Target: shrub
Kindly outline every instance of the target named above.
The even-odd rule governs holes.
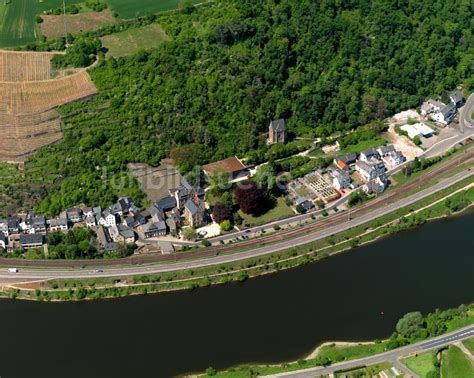
[[[229,220],[224,220],[220,225],[220,229],[225,232],[227,232],[231,230],[232,229],[232,225]]]

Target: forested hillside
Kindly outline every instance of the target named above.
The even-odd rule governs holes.
[[[53,200],[42,201],[41,211],[54,212],[59,208],[77,203],[104,203],[121,190],[111,188],[108,180],[124,174],[127,162],[138,161],[156,164],[173,149],[182,145],[192,165],[237,154],[244,157],[249,151],[265,150],[265,133],[270,119],[284,117],[294,135],[328,135],[339,130],[347,130],[385,117],[398,110],[416,106],[427,96],[450,90],[463,81],[470,90],[474,85],[474,28],[473,7],[470,0],[216,0],[212,5],[185,12],[160,16],[156,20],[166,31],[171,39],[152,52],[104,62],[91,72],[100,93],[95,99],[63,109],[66,128],[64,141],[39,153],[30,165],[43,167],[45,173],[61,176],[61,186],[47,189]],[[106,178],[100,167],[108,167]]]

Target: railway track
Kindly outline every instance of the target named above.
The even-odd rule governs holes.
[[[291,230],[283,231],[254,239],[245,240],[235,244],[210,247],[205,249],[200,249],[169,255],[139,255],[121,259],[99,260],[29,260],[0,258],[0,265],[26,267],[46,267],[81,268],[92,267],[138,265],[172,262],[197,259],[232,253],[241,250],[246,250],[276,243],[306,234],[312,231],[325,229],[349,218],[353,219],[363,215],[377,208],[394,202],[407,193],[426,183],[436,179],[463,163],[474,161],[474,148],[469,148],[464,153],[441,164],[430,172],[421,175],[412,181],[366,203],[354,209],[333,215],[331,217],[316,221]]]

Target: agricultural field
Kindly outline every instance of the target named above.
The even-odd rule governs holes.
[[[145,50],[155,48],[163,42],[169,39],[163,29],[157,24],[152,24],[140,28],[127,30],[123,32],[117,33],[103,37],[101,39],[103,45],[108,51],[107,55],[117,58],[133,54],[141,50]]]
[[[7,2],[4,0],[0,0],[0,47],[10,47],[34,42],[36,38],[35,23],[36,8],[32,6],[34,0],[18,0]]]
[[[43,13],[62,7],[62,0],[0,0],[0,47],[13,47],[35,42],[41,34],[49,38],[55,38],[65,35],[64,16],[47,15]],[[112,13],[116,12],[121,19],[130,19],[149,14],[173,10],[178,8],[180,0],[142,0],[138,1],[124,0],[108,0],[109,9],[99,12],[84,12],[74,15],[66,15],[67,31],[71,33],[94,30],[102,26],[116,22]],[[76,4],[84,10],[83,4],[85,0],[67,0],[66,5]],[[43,23],[37,25],[36,18],[39,14],[43,19]],[[206,0],[192,0],[193,5],[202,3]]]
[[[45,146],[56,142],[62,138],[62,132],[59,113],[56,108],[60,106],[96,94],[96,89],[89,76],[87,70],[83,69],[69,76],[62,77],[58,79],[52,79],[51,60],[54,54],[33,52],[29,53],[0,51],[0,133],[2,137],[0,141],[0,161],[14,162],[23,161],[27,155]]]
[[[87,12],[70,15],[72,14],[62,15],[47,15],[41,16],[43,21],[40,25],[41,32],[46,38],[51,39],[58,38],[65,35],[66,33],[77,33],[85,31],[93,31],[105,25],[109,25],[115,23],[116,21],[110,10],[105,10],[101,12]]]
[[[62,0],[0,0],[0,47],[13,47],[23,45],[34,42],[39,35],[40,31],[37,27],[36,20],[36,15],[39,15],[48,10],[60,7],[62,4]],[[84,0],[68,0],[66,4],[77,4]]]
[[[178,8],[180,0],[142,0],[138,1],[122,0],[108,0],[108,3],[114,12],[118,13],[119,17],[123,19],[131,19],[150,14],[173,10]],[[204,0],[192,0],[192,4],[197,4],[207,2]]]

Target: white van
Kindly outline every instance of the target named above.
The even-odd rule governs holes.
[[[8,272],[13,273],[18,273],[19,269],[18,271],[18,268],[8,268]]]

